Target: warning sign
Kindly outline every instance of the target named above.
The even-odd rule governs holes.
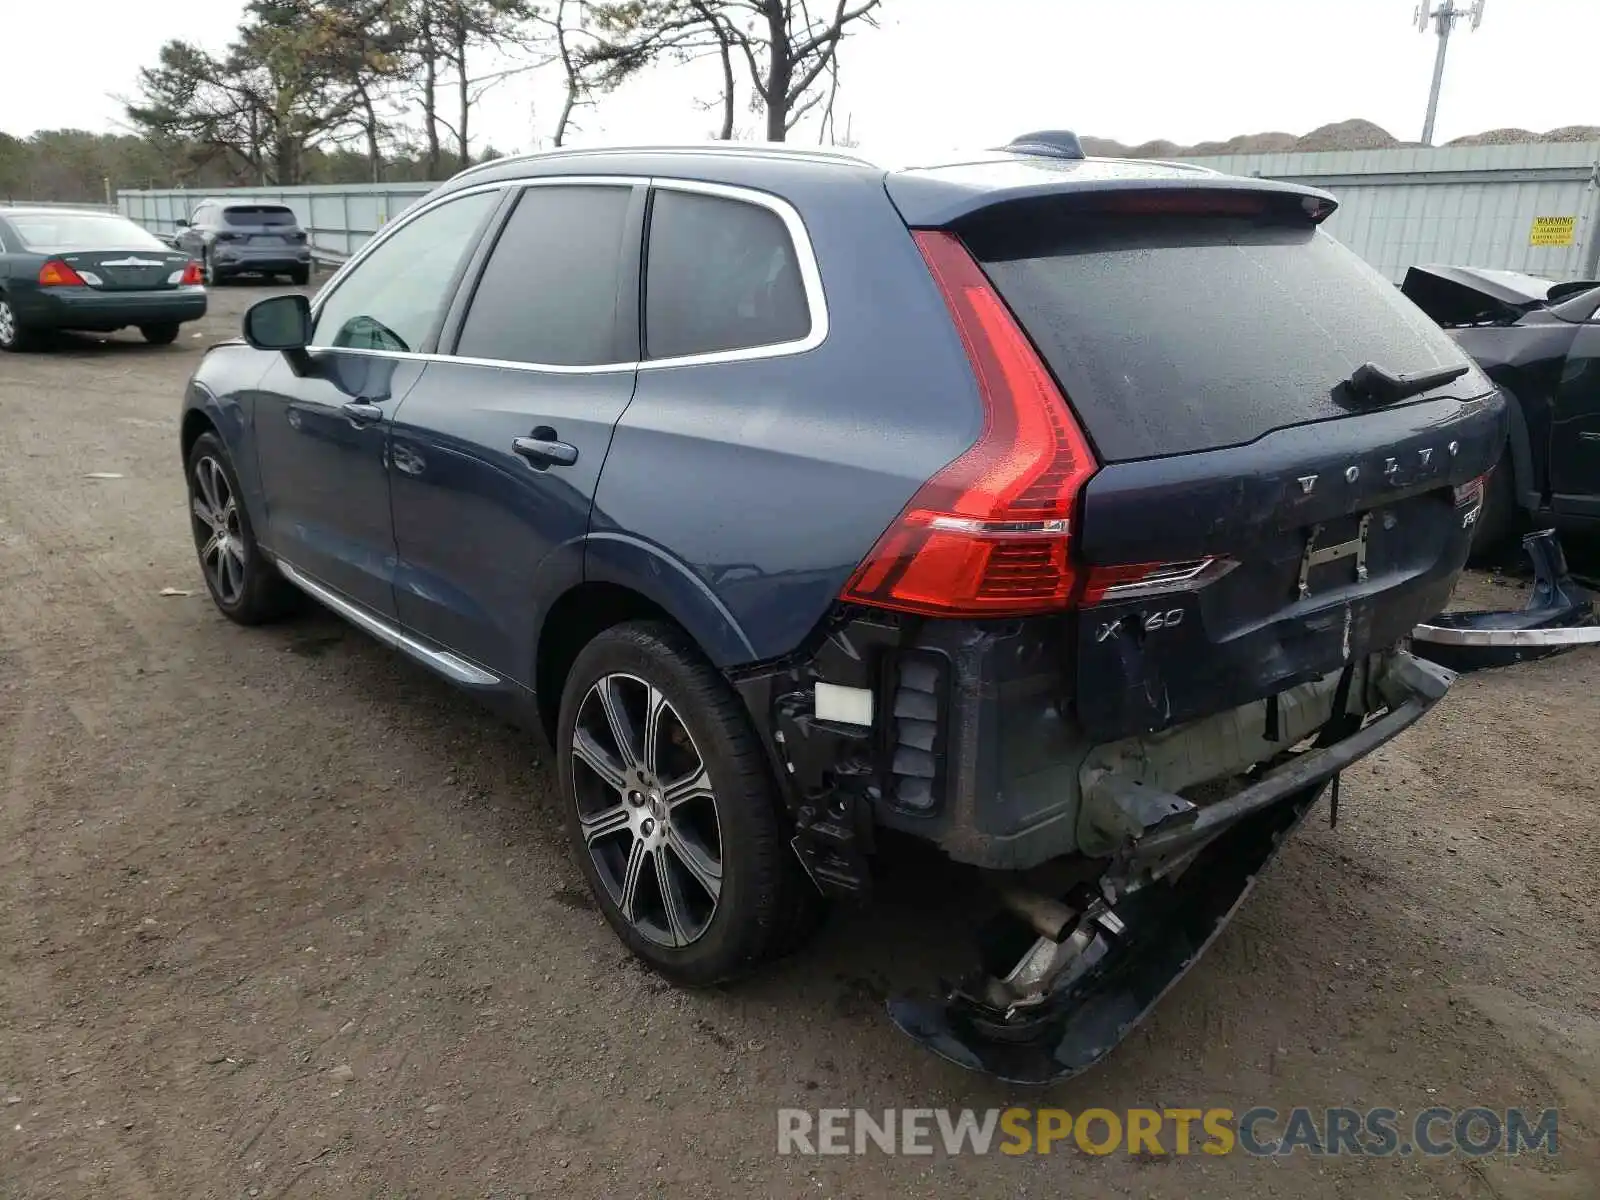
[[[1534,218],[1530,234],[1530,246],[1569,247],[1573,245],[1577,218],[1573,216],[1540,216]]]

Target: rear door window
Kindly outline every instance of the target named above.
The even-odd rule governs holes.
[[[525,188],[498,238],[473,295],[454,352],[461,357],[562,366],[591,366],[634,361],[638,348],[618,345],[619,291],[632,190],[629,186],[545,185]]]
[[[987,219],[962,234],[1050,366],[1105,461],[1122,461],[1240,445],[1285,426],[1352,415],[1356,409],[1341,401],[1340,382],[1369,360],[1393,372],[1425,371],[1466,361],[1451,339],[1393,286],[1332,237],[1307,223],[1270,223],[1229,216],[1126,216],[1042,209]],[[1457,391],[1482,382],[1471,373],[1453,385]]]
[[[645,281],[646,355],[654,360],[752,349],[801,341],[810,334],[812,318],[796,250],[784,220],[772,209],[750,202],[693,192],[657,188],[652,199]]]

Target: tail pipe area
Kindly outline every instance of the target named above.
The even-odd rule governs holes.
[[[980,935],[980,969],[941,998],[905,997],[889,1001],[890,1018],[910,1037],[951,1062],[1017,1084],[1046,1084],[1077,1075],[1108,1055],[1191,968],[1247,898],[1260,874],[1339,772],[1413,724],[1446,692],[1454,675],[1430,663],[1400,654],[1386,684],[1395,694],[1386,712],[1324,744],[1323,739],[1261,774],[1228,799],[1200,808],[1188,803],[1165,806],[1172,813],[1120,847],[1098,880],[1057,899],[1010,887],[1000,893],[1009,917]]]

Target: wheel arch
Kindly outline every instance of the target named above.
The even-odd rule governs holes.
[[[534,687],[538,719],[552,746],[556,745],[561,698],[571,669],[584,647],[605,630],[631,620],[673,620],[670,614],[642,593],[611,582],[584,581],[566,591],[551,605],[542,623],[538,637],[534,673]]]
[[[583,579],[558,595],[546,609],[537,633],[533,682],[540,723],[553,740],[562,691],[571,668],[583,646],[606,629],[629,620],[666,620],[682,629],[712,666],[723,671],[755,661],[758,654],[734,617],[699,576],[660,549],[635,537],[615,531],[591,534],[585,546]]]
[[[1533,514],[1542,506],[1544,489],[1534,464],[1530,432],[1522,401],[1511,381],[1502,375],[1493,379],[1506,401],[1509,418],[1508,446],[1515,496],[1518,506]]]

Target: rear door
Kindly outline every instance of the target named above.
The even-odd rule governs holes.
[[[395,549],[390,505],[388,459],[390,423],[401,401],[421,376],[448,305],[464,269],[502,195],[493,190],[453,196],[399,225],[339,279],[318,305],[308,371],[298,372],[280,355],[254,394],[253,417],[260,476],[265,494],[270,547],[294,567],[379,615],[394,616]]]
[[[1464,560],[1478,499],[1471,483],[1498,459],[1505,435],[1504,405],[1451,339],[1395,288],[1312,223],[1293,201],[1177,191],[1058,201],[981,217],[962,232],[1061,384],[1104,466],[1084,490],[1073,546],[1089,570],[1078,626],[1077,703],[1086,727],[1103,736],[1154,729],[1281,692],[1398,641],[1444,604]],[[1400,398],[1364,394],[1350,376],[1367,362],[1399,376],[1457,369],[1461,374]]]
[[[457,298],[442,350],[401,405],[393,429],[391,480],[399,568],[396,587],[399,617],[407,629],[520,683],[531,684],[538,615],[545,598],[581,577],[582,546],[595,490],[616,423],[632,397],[638,360],[638,263],[646,188],[629,181],[551,179],[523,186],[477,277]]]

